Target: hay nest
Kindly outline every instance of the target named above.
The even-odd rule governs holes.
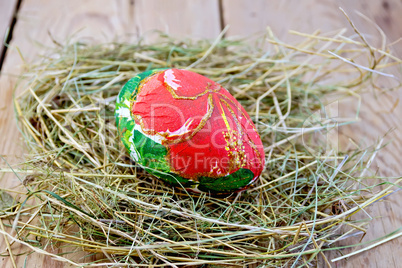
[[[331,146],[331,133],[339,126],[358,120],[355,113],[345,120],[333,117],[325,101],[346,96],[357,96],[363,90],[370,87],[378,76],[389,77],[386,68],[402,63],[386,50],[370,47],[360,35],[345,37],[345,30],[326,34],[303,34],[294,32],[301,40],[295,46],[281,42],[268,30],[266,35],[251,46],[243,42],[220,39],[214,41],[178,41],[162,35],[157,43],[148,44],[141,42],[133,44],[114,43],[95,45],[76,43],[57,48],[36,64],[28,66],[22,93],[17,96],[15,104],[18,119],[28,153],[25,162],[11,171],[24,175],[25,195],[20,197],[17,204],[1,210],[1,219],[13,219],[17,240],[32,250],[77,266],[119,265],[140,267],[187,266],[220,267],[224,265],[249,265],[271,267],[298,265],[316,265],[319,258],[329,264],[324,253],[346,237],[362,233],[364,224],[354,222],[350,216],[393,191],[391,185],[383,189],[365,184],[364,180],[373,176],[368,167],[379,146],[343,151]],[[159,67],[187,68],[220,83],[232,93],[249,113],[257,127],[265,147],[266,167],[260,179],[245,192],[224,197],[190,193],[178,188],[173,188],[148,174],[131,160],[117,136],[114,114],[116,96],[126,81],[140,72]],[[55,246],[69,252],[68,257],[54,253]]]

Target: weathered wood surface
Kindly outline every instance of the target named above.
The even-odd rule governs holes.
[[[268,24],[280,40],[291,42],[294,37],[288,34],[288,29],[311,33],[315,30],[320,29],[324,32],[347,27],[352,34],[351,27],[343,14],[338,7],[342,7],[347,13],[355,25],[365,36],[370,43],[377,46],[381,44],[380,34],[374,25],[358,14],[361,13],[381,27],[390,43],[402,38],[402,1],[350,1],[346,0],[338,1],[316,1],[312,0],[300,1],[275,1],[267,5],[265,0],[254,1],[252,6],[248,0],[223,0],[223,8],[224,22],[231,25],[228,34],[240,36],[248,35],[251,29],[255,31],[263,31]],[[402,97],[402,89],[391,92],[381,93],[377,89],[374,95],[366,95],[363,100],[360,114],[361,122],[340,129],[344,143],[350,144],[348,137],[361,146],[374,144],[386,135],[382,144],[391,143],[377,154],[376,160],[372,165],[373,169],[378,169],[378,174],[385,176],[401,176],[402,170],[399,154],[402,148],[401,128],[402,124],[402,106],[397,104]],[[402,223],[402,212],[399,201],[402,200],[402,190],[382,202],[369,207],[365,210],[367,214],[363,213],[356,215],[354,219],[365,219],[369,215],[375,219],[370,223],[368,232],[361,241],[366,242],[382,236],[401,227]],[[402,255],[399,250],[402,246],[402,239],[399,238],[381,246],[348,259],[338,262],[336,267],[401,267]],[[345,102],[338,105],[343,114],[355,115],[356,102]],[[396,55],[402,57],[402,41],[392,47]],[[361,236],[341,242],[343,245],[359,243]],[[378,86],[382,88],[389,88],[389,81],[382,81]],[[392,73],[402,79],[402,72],[395,69]],[[327,254],[329,259],[339,256],[337,252]],[[347,254],[353,250],[351,249],[342,251]],[[387,134],[392,129],[391,133]]]
[[[309,0],[303,1],[289,0],[283,1],[249,0],[130,0],[90,0],[86,1],[76,0],[71,1],[55,0],[22,0],[11,42],[11,47],[7,51],[0,78],[0,155],[8,155],[10,160],[22,154],[21,142],[14,122],[12,105],[12,91],[16,82],[15,75],[21,71],[22,61],[16,48],[20,49],[26,61],[32,61],[49,46],[54,45],[52,39],[63,44],[68,38],[89,40],[95,42],[118,40],[128,41],[145,34],[152,37],[152,30],[156,29],[180,38],[215,38],[226,24],[231,24],[226,36],[237,36],[244,37],[265,29],[268,24],[279,38],[286,41],[292,40],[292,36],[286,32],[291,29],[310,33],[318,29],[325,31],[334,30],[351,26],[337,7],[342,6],[362,32],[366,33],[370,42],[380,42],[379,34],[374,26],[353,11],[358,10],[379,25],[386,34],[390,43],[402,37],[402,2],[398,0],[366,0],[352,1]],[[342,133],[359,142],[370,144],[383,136],[390,129],[395,128],[393,132],[387,136],[384,142],[392,141],[392,145],[381,151],[374,165],[378,165],[380,174],[387,176],[400,176],[402,172],[398,154],[402,147],[401,128],[402,120],[400,116],[402,109],[396,102],[402,95],[399,90],[378,96],[365,98],[361,114],[362,122],[343,129]],[[376,204],[366,211],[373,217],[383,216],[371,222],[368,234],[364,237],[363,241],[369,241],[401,226],[402,220],[402,212],[397,203],[402,197],[402,191],[388,198],[386,202]],[[400,252],[402,242],[401,238],[339,263],[333,267],[398,267],[402,259]],[[33,254],[28,257],[28,267],[60,267],[60,264],[48,258]],[[10,26],[11,19],[6,19],[3,14],[11,18],[13,11],[7,11],[3,6],[15,5],[16,1],[0,0],[0,32]],[[13,187],[21,184],[14,176],[1,177],[0,187]],[[1,267],[12,267],[9,258],[3,256],[0,260]],[[402,42],[394,46],[395,52],[401,56],[402,52]],[[0,252],[6,253],[4,240],[0,237]],[[25,257],[17,258],[17,266],[23,268]],[[14,249],[18,252],[18,245],[12,245]],[[330,257],[340,256],[331,252]]]

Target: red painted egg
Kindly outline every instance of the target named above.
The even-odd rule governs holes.
[[[265,165],[263,145],[255,127],[249,116],[237,100],[224,88],[219,84],[201,75],[187,70],[175,69],[158,69],[142,73],[131,79],[123,88],[118,96],[115,115],[119,133],[132,158],[149,172],[162,179],[174,185],[212,193],[227,193],[243,190],[259,177]]]

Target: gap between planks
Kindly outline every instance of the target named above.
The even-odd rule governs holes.
[[[9,26],[5,28],[4,36],[4,40],[1,45],[0,54],[0,72],[1,74],[2,67],[6,57],[6,53],[8,49],[8,43],[9,45],[12,39],[14,27],[17,21],[18,17],[18,12],[20,8],[22,1],[23,0],[16,0],[14,8],[12,12],[11,19]]]

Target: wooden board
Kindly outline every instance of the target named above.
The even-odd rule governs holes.
[[[264,33],[268,25],[278,38],[284,41],[288,42],[292,41],[292,36],[288,34],[288,30],[293,30],[310,33],[318,29],[325,31],[329,31],[340,28],[342,22],[339,18],[337,5],[335,1],[323,1],[311,0],[299,1],[295,0],[273,1],[260,0],[253,1],[251,5],[248,0],[223,0],[222,4],[223,8],[223,23],[230,26],[227,36],[237,36],[244,37],[257,32]]]
[[[292,29],[311,33],[317,29],[327,31],[350,26],[337,8],[342,5],[362,32],[368,32],[371,42],[378,42],[378,32],[353,11],[356,9],[365,14],[381,26],[391,42],[402,36],[401,29],[402,9],[400,0],[386,0],[382,1],[370,0],[349,1],[345,0],[331,1],[309,0],[301,1],[293,0],[279,1],[255,0],[222,0],[222,11],[217,0],[130,0],[90,0],[86,1],[76,0],[22,0],[19,16],[13,32],[12,47],[8,50],[0,80],[1,96],[0,103],[0,154],[9,156],[10,162],[14,161],[11,156],[20,157],[22,152],[21,142],[14,122],[12,105],[12,91],[16,82],[14,75],[20,73],[22,61],[16,48],[20,49],[26,61],[32,61],[54,43],[52,39],[63,44],[69,38],[75,40],[79,39],[91,42],[122,41],[129,41],[154,29],[165,31],[176,37],[207,38],[215,38],[222,28],[221,21],[231,26],[226,36],[248,36],[254,32],[263,31],[268,24],[278,36],[285,41],[291,41],[293,37],[287,34],[288,30]],[[400,104],[391,109],[401,95],[401,91],[385,93],[378,98],[370,97],[365,99],[361,123],[344,129],[342,133],[358,141],[363,137],[368,144],[373,143],[391,128],[402,125]],[[402,221],[402,214],[397,202],[402,196],[402,191],[388,198],[387,202],[379,203],[366,211],[373,216],[385,215],[385,217],[373,221],[367,234],[363,241],[371,240],[399,227]],[[347,262],[338,263],[338,267],[397,267],[402,260],[398,250],[402,245],[402,239],[399,239],[352,258]],[[402,147],[399,127],[386,138],[385,142],[392,140],[393,144],[378,154],[379,159],[374,165],[379,165],[381,174],[387,176],[399,176],[402,172],[398,153]],[[59,267],[62,265],[49,258],[33,254],[28,257],[28,267]],[[20,182],[13,176],[0,178],[1,187],[14,187]],[[4,28],[2,3],[16,3],[16,1],[0,1],[0,30]],[[0,267],[11,267],[10,258],[0,258]],[[22,268],[25,258],[17,258],[17,266]],[[4,241],[0,237],[0,252],[4,252],[5,246]],[[399,53],[402,47],[399,43],[394,49]],[[339,256],[331,253],[330,257]]]
[[[197,39],[204,38],[213,39],[217,37],[220,32],[220,22],[219,5],[217,0],[194,0],[190,1],[176,0],[171,0],[167,1],[163,0],[137,0],[134,9],[137,11],[134,16],[136,23],[139,28],[139,34],[147,36],[155,30],[160,30],[176,38],[190,38]]]
[[[228,35],[237,36],[246,36],[255,31],[263,32],[268,24],[279,39],[288,42],[294,41],[295,36],[288,34],[288,30],[295,30],[310,33],[318,29],[324,32],[342,28],[348,28],[350,34],[354,34],[351,27],[343,14],[338,7],[343,8],[360,31],[365,34],[366,39],[372,44],[377,46],[381,45],[381,35],[374,25],[359,15],[359,11],[369,19],[379,25],[386,34],[388,42],[393,42],[402,37],[402,2],[389,0],[383,1],[370,0],[366,1],[328,1],[316,0],[296,1],[292,0],[267,2],[263,0],[259,0],[250,5],[250,1],[244,0],[223,0],[224,23],[231,25]],[[377,143],[386,133],[383,144],[392,143],[377,154],[377,159],[372,165],[374,170],[378,169],[379,174],[383,176],[402,176],[402,167],[399,154],[402,148],[401,126],[402,122],[401,114],[402,108],[398,102],[402,97],[402,92],[400,87],[397,91],[382,93],[376,90],[375,95],[367,94],[362,105],[360,114],[361,122],[340,129],[343,140],[343,146],[350,143],[349,138],[363,146]],[[366,209],[366,213],[357,214],[354,219],[364,219],[369,215],[375,219],[370,223],[368,232],[361,242],[367,242],[383,236],[388,233],[401,227],[402,213],[398,200],[402,200],[402,190],[389,197],[383,202],[378,203]],[[342,261],[338,262],[335,267],[399,267],[402,260],[402,255],[399,250],[402,245],[402,237],[372,250]],[[342,102],[339,107],[343,114],[353,115],[356,113],[356,102]],[[341,242],[341,245],[360,243],[361,236]],[[400,56],[402,49],[402,41],[392,48]],[[379,82],[379,88],[390,88],[389,80]],[[402,72],[394,68],[391,72],[402,80]],[[330,259],[340,256],[339,252],[331,252],[326,255]],[[357,248],[343,251],[343,253],[348,253]],[[393,129],[392,133],[386,134]]]
[[[9,0],[5,1],[0,1],[0,38],[1,42],[0,47],[0,61],[2,61],[3,52],[5,48],[4,44],[5,42],[7,37],[7,33],[8,33],[12,23],[12,21],[17,4],[17,0]]]
[[[340,6],[347,10],[350,17],[357,27],[362,30],[371,41],[379,43],[380,39],[381,39],[378,32],[373,25],[362,17],[359,13],[363,14],[365,16],[380,27],[384,32],[387,38],[388,43],[393,43],[400,39],[400,42],[392,46],[394,52],[400,59],[402,56],[402,33],[401,27],[402,23],[402,18],[401,14],[402,10],[402,1],[389,0],[377,1],[379,0],[358,1],[338,0]]]
[[[16,82],[15,75],[21,74],[23,62],[20,57],[17,48],[22,52],[25,61],[33,61],[39,54],[44,53],[49,46],[54,46],[53,40],[60,43],[65,43],[67,39],[92,42],[129,41],[151,29],[156,29],[162,31],[168,29],[170,34],[180,37],[189,36],[196,32],[198,38],[215,38],[220,31],[217,0],[201,1],[196,1],[195,5],[187,5],[187,9],[192,8],[201,12],[198,16],[185,16],[180,19],[180,14],[176,13],[174,19],[170,19],[169,13],[165,13],[165,8],[171,12],[186,5],[187,1],[183,0],[172,2],[170,6],[165,5],[163,1],[125,1],[91,0],[87,1],[75,0],[70,1],[58,0],[23,0],[13,34],[13,38],[3,66],[3,71],[0,77],[0,87],[3,93],[0,99],[0,145],[0,155],[6,155],[10,163],[17,162],[18,158],[22,153],[22,142],[15,124],[12,103],[12,93]],[[32,254],[27,259],[28,267],[62,267],[62,264],[55,261],[50,258]],[[14,176],[0,177],[0,185],[5,188],[18,186],[21,182]],[[13,267],[10,258],[0,258],[0,267]],[[13,245],[14,254],[26,251],[26,248]],[[0,236],[0,252],[6,253],[4,239]],[[16,258],[18,267],[24,267],[25,256],[21,258]],[[159,22],[150,18],[160,18]],[[58,253],[60,249],[54,249],[54,253]],[[1,161],[0,166],[6,165]],[[208,28],[201,26],[206,24]]]

